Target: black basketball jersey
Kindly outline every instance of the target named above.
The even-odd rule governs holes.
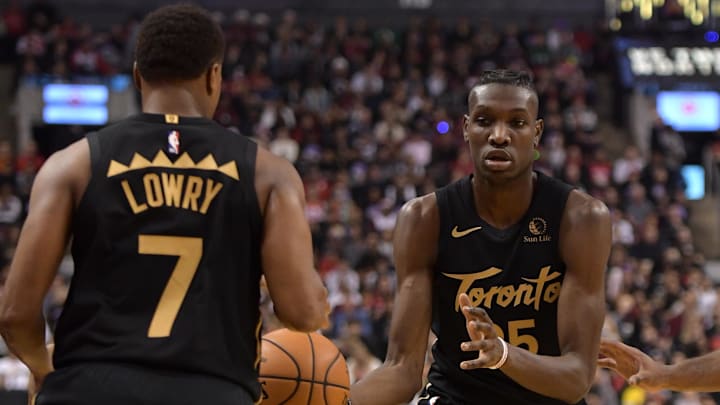
[[[258,378],[260,318],[259,307],[260,251],[262,219],[254,184],[257,147],[254,142],[225,129],[208,119],[179,117],[174,115],[139,114],[88,136],[91,160],[91,179],[74,216],[72,252],[75,268],[68,298],[56,329],[54,363],[57,368],[89,362],[127,363],[152,368],[215,376],[241,385],[257,399],[260,393]]]
[[[560,401],[543,396],[524,388],[498,370],[483,369],[468,371],[460,369],[460,362],[478,357],[476,352],[462,352],[459,344],[469,340],[465,319],[460,309],[458,298],[461,293],[467,293],[474,306],[485,309],[495,324],[498,334],[510,344],[544,355],[560,355],[557,330],[557,304],[566,268],[559,255],[558,244],[560,223],[571,187],[538,172],[530,207],[524,216],[516,225],[504,230],[495,229],[477,215],[471,175],[436,191],[440,220],[438,255],[434,272],[433,311],[432,329],[438,338],[433,347],[434,363],[431,368],[429,381],[437,391],[447,393],[455,403],[493,405],[522,404],[564,404]]]

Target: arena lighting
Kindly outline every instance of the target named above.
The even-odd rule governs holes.
[[[678,4],[682,7],[684,15],[694,25],[698,26],[704,24],[712,15],[717,15],[720,10],[720,0],[677,0]],[[616,5],[614,9],[618,10],[622,13],[631,13],[636,12],[641,19],[645,21],[652,20],[657,13],[665,4],[666,0],[614,0]]]
[[[444,121],[440,121],[437,125],[436,128],[439,134],[445,134],[449,132],[450,128],[450,126],[448,122]]]
[[[653,14],[653,9],[654,5],[652,1],[653,0],[641,0],[640,3],[640,17],[644,20],[649,20],[652,18]]]
[[[704,37],[706,41],[710,43],[714,43],[720,40],[720,33],[719,35],[717,31],[709,31],[705,33]]]
[[[697,11],[692,14],[691,19],[692,24],[697,26],[702,24],[704,20],[704,16],[701,12]]]

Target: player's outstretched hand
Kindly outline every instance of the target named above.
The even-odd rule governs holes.
[[[478,357],[472,360],[464,361],[460,364],[461,368],[467,370],[492,367],[500,361],[503,355],[503,346],[499,339],[496,331],[491,320],[486,311],[481,308],[473,307],[469,297],[464,293],[459,296],[461,310],[466,320],[466,327],[471,341],[461,343],[461,350],[467,352],[478,351]]]
[[[614,370],[624,378],[631,384],[636,385],[648,391],[656,391],[665,388],[666,374],[667,366],[655,361],[640,350],[617,341],[602,339],[600,346],[600,357],[597,365]]]

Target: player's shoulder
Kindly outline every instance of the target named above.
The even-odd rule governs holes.
[[[40,184],[50,184],[56,187],[69,187],[79,197],[84,189],[90,177],[90,153],[87,138],[83,138],[50,155],[39,171],[35,181]]]
[[[393,243],[396,254],[417,264],[423,268],[428,268],[436,261],[440,222],[435,193],[431,193],[410,200],[403,205],[398,215],[393,237]]]
[[[272,183],[284,182],[290,180],[294,181],[300,179],[297,171],[290,161],[284,158],[275,155],[265,148],[265,147],[258,144],[257,146],[256,169],[256,177],[259,179],[264,179]]]
[[[569,194],[565,209],[564,217],[569,225],[578,225],[584,227],[591,227],[611,222],[609,209],[602,201],[578,189],[573,189]]]
[[[437,228],[439,221],[439,214],[436,193],[430,193],[412,199],[403,204],[398,215],[398,221],[399,225],[404,225],[419,229],[432,228]]]
[[[40,171],[52,172],[55,174],[61,175],[64,173],[56,173],[54,172],[80,167],[84,167],[89,169],[90,157],[89,143],[86,137],[83,138],[51,154],[43,165]]]
[[[256,193],[258,197],[261,213],[264,214],[268,198],[273,191],[280,191],[293,193],[302,196],[304,201],[304,186],[301,178],[298,172],[292,164],[286,159],[275,155],[270,152],[264,147],[258,144],[255,165],[255,178],[254,180]]]

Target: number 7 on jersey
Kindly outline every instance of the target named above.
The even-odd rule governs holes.
[[[201,238],[157,235],[138,235],[138,254],[178,256],[178,260],[160,298],[148,330],[148,338],[160,338],[169,336],[178,313],[199,265],[203,250],[203,242]]]

